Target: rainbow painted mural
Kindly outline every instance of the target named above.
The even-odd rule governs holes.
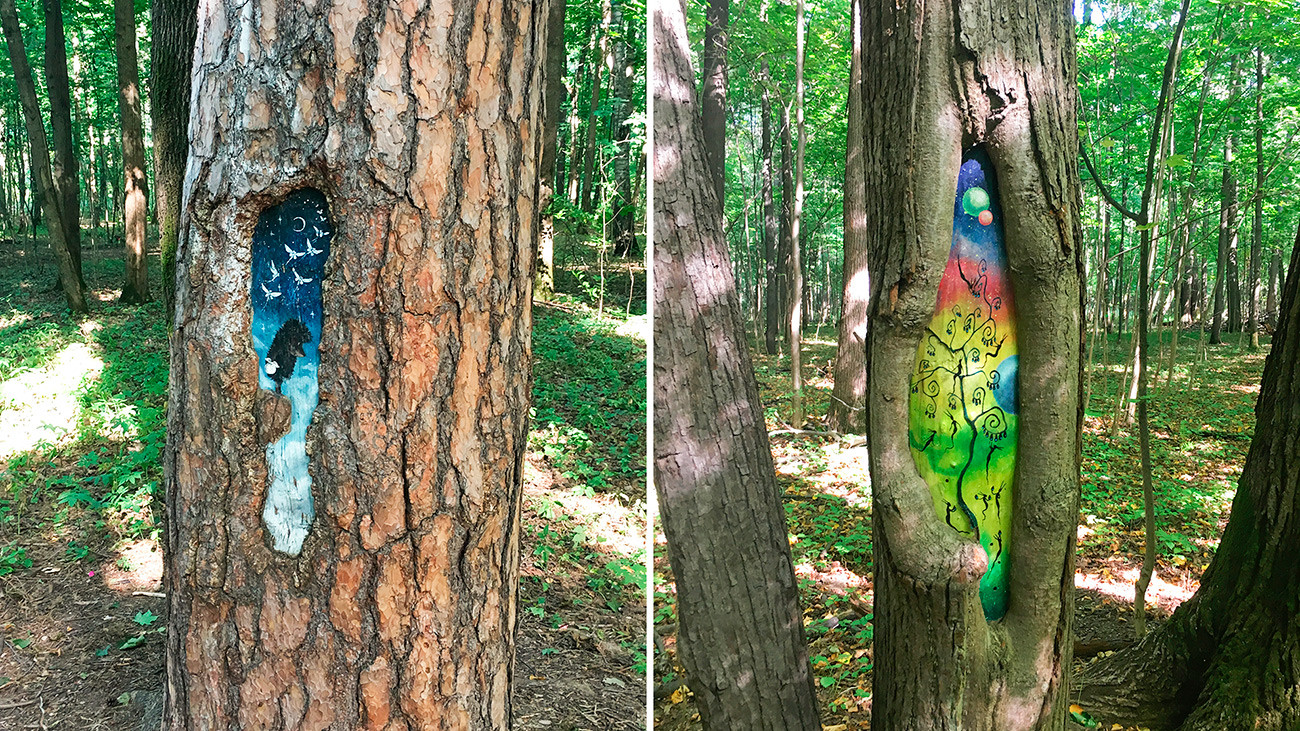
[[[953,529],[980,542],[989,556],[989,569],[981,581],[980,596],[986,618],[993,621],[1005,615],[1008,599],[1008,550],[1010,538],[1012,488],[1017,445],[1017,354],[1013,298],[1009,280],[996,178],[987,155],[978,148],[965,154],[958,178],[951,252],[939,288],[935,313],[918,348],[911,383],[909,406],[909,439],[914,462],[930,488],[938,515]]]

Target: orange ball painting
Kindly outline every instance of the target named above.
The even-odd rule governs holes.
[[[991,211],[987,209],[979,213],[978,218],[980,224],[987,226],[991,224],[993,220],[993,215]]]

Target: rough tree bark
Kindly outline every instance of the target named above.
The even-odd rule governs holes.
[[[1297,244],[1282,298],[1278,328],[1265,364],[1256,411],[1256,428],[1221,544],[1194,597],[1180,605],[1171,618],[1132,647],[1097,660],[1080,674],[1079,701],[1094,715],[1108,722],[1190,731],[1248,728],[1260,731],[1288,731],[1300,725],[1299,667],[1293,660],[1300,652],[1300,565],[1294,560],[1294,547],[1300,540],[1300,441],[1300,299],[1300,248]]]
[[[671,0],[651,5],[654,55],[655,317],[654,328],[655,482],[677,590],[680,655],[706,728],[805,731],[820,727],[783,510],[721,220],[721,209],[705,151],[687,40],[684,2]]]
[[[137,54],[134,0],[114,0],[114,10],[119,111],[121,123],[122,157],[125,184],[124,193],[126,279],[121,294],[121,301],[129,303],[142,303],[150,300],[147,262],[145,258],[147,203],[147,180],[142,123],[142,105]]]
[[[80,287],[86,289],[82,272],[80,232],[80,199],[77,152],[73,137],[70,88],[62,4],[60,0],[44,0],[45,34],[45,74],[50,107],[50,124],[52,135],[53,153],[51,171],[55,193],[59,197],[63,228]]]
[[[218,0],[201,5],[188,160],[177,263],[178,317],[172,344],[167,456],[168,729],[304,729],[508,730],[516,608],[520,503],[531,366],[531,277],[536,238],[545,8],[543,2],[466,2],[435,11],[393,1],[362,4],[325,1],[306,13],[292,7]],[[251,269],[250,244],[267,209],[303,195],[314,196],[333,233],[329,254],[296,251],[289,256],[328,256],[316,287],[318,331],[297,321],[299,352],[318,353],[319,402],[305,431],[310,517],[298,552],[276,550],[268,517],[270,449],[299,416],[266,378],[285,374],[259,357],[249,294],[264,268]],[[276,231],[304,231],[305,222],[287,217]],[[270,300],[257,290],[252,307]]]
[[[197,2],[193,0],[151,0],[151,77],[150,82],[154,169],[155,175],[154,195],[162,261],[162,290],[168,317],[174,318],[175,292],[175,262],[183,180],[188,146],[188,133],[191,69],[197,29]]]
[[[876,610],[873,727],[885,729],[1058,730],[1064,725],[1073,597],[1073,540],[1076,527],[1081,419],[1082,273],[1073,17],[1064,3],[1024,0],[991,17],[960,2],[867,2],[863,20],[864,37],[866,206],[872,261],[872,328],[869,335],[869,426],[874,515]],[[989,561],[983,547],[952,529],[936,512],[930,489],[920,477],[909,446],[909,390],[918,347],[935,308],[936,294],[954,239],[954,199],[964,149],[981,143],[997,172],[1010,277],[1019,314],[1019,454],[1028,456],[1017,463],[1011,524],[1009,606],[1000,621],[986,621],[978,590]]]
[[[30,150],[30,165],[32,176],[34,209],[32,223],[33,227],[37,224],[35,210],[44,210],[51,246],[55,252],[59,273],[59,282],[69,308],[75,313],[83,314],[89,311],[82,289],[77,266],[69,246],[69,234],[64,228],[61,197],[50,192],[55,190],[50,161],[48,142],[40,111],[34,80],[23,41],[15,0],[0,0],[0,19],[12,67]]]
[[[700,103],[705,148],[718,200],[724,203],[721,215],[725,215],[725,149],[729,0],[708,0],[705,12],[705,23],[703,47],[701,58],[703,85]]]
[[[851,57],[848,102],[844,205],[843,259],[841,308],[831,397],[828,409],[828,426],[832,430],[844,433],[863,433],[866,426],[866,343],[870,281],[867,257],[863,155],[862,66],[862,0],[852,0]]]

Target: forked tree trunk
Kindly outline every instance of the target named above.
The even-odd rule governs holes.
[[[1082,237],[1079,220],[1074,22],[1065,3],[1024,1],[1004,15],[967,14],[963,3],[867,2],[864,47],[867,215],[873,278],[868,397],[876,579],[873,729],[988,731],[1059,730],[1064,726],[1073,598],[1073,547],[1076,522],[1081,419]],[[909,437],[911,374],[925,356],[921,346],[936,307],[936,294],[954,243],[954,200],[964,152],[977,144],[985,151],[998,180],[993,218],[1004,230],[1019,347],[1018,452],[1010,520],[1009,567],[1005,616],[987,620],[979,589],[990,560],[985,548],[950,527],[918,471]],[[982,268],[972,262],[970,287],[982,291]]]
[[[150,85],[155,183],[154,192],[162,268],[161,287],[168,317],[174,318],[175,290],[175,266],[183,180],[187,153],[191,70],[196,34],[198,3],[194,0],[152,0],[151,74]]]
[[[314,10],[230,1],[202,4],[177,274],[179,319],[172,345],[167,458],[168,540],[168,725],[169,729],[399,729],[429,731],[509,729],[523,464],[529,399],[531,276],[536,239],[545,9],[543,2],[465,2],[449,13],[416,13],[400,2],[318,4]]]
[[[56,256],[59,273],[59,282],[69,308],[75,313],[87,313],[88,309],[80,281],[79,270],[68,243],[70,234],[64,229],[61,198],[51,192],[55,190],[52,176],[48,143],[37,97],[34,80],[24,44],[14,0],[0,0],[0,21],[8,50],[30,148],[30,160],[34,207],[32,219],[33,230],[37,222],[36,211],[44,210],[51,244]]]
[[[836,432],[863,433],[866,427],[866,344],[870,282],[867,256],[863,146],[861,15],[863,0],[852,0],[851,57],[848,102],[844,208],[843,258],[841,308],[831,397],[828,409],[828,427]]]
[[[114,0],[119,115],[121,119],[124,181],[124,201],[126,278],[121,295],[122,302],[139,303],[150,301],[146,257],[147,180],[142,125],[142,104],[137,55],[134,0]]]
[[[59,199],[63,228],[79,284],[84,290],[80,234],[80,197],[77,153],[74,142],[71,109],[71,100],[62,4],[59,0],[44,0],[45,18],[45,71],[51,114],[50,124],[54,149],[51,164],[51,171],[55,192]]]
[[[705,150],[687,41],[684,1],[670,0],[651,4],[654,55],[655,317],[654,326],[655,482],[677,592],[680,656],[706,728],[769,731],[803,731],[820,728],[813,683],[782,506],[721,219],[721,209]]]
[[[1300,725],[1299,666],[1293,661],[1300,651],[1300,564],[1295,561],[1295,548],[1300,539],[1300,421],[1294,417],[1300,406],[1300,268],[1300,247],[1296,245],[1281,304],[1279,323],[1265,366],[1256,411],[1256,428],[1223,538],[1195,596],[1178,607],[1171,618],[1132,647],[1098,660],[1081,672],[1079,700],[1089,712],[1108,723],[1194,731],[1248,728],[1260,731],[1289,731]]]

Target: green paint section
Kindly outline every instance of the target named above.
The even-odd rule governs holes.
[[[953,245],[939,289],[934,315],[918,347],[909,395],[909,442],[918,471],[929,486],[938,516],[956,531],[982,544],[989,558],[989,569],[981,581],[980,595],[986,617],[992,621],[1004,616],[1008,602],[1012,488],[1016,456],[1018,420],[1018,360],[1014,327],[1014,312],[1001,231],[1001,210],[987,191],[997,191],[987,159],[977,152],[963,163],[954,210]]]

